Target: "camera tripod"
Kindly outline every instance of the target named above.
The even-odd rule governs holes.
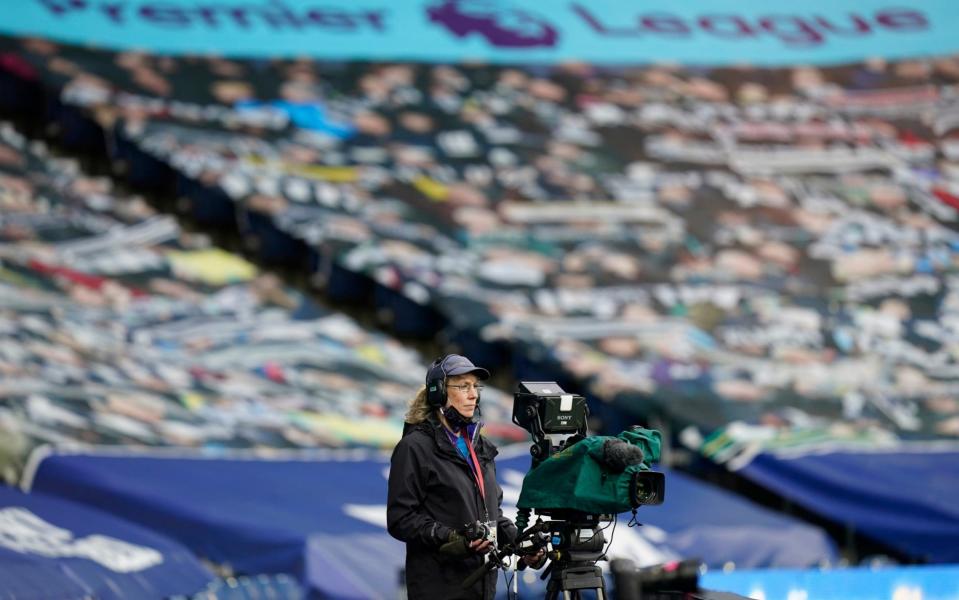
[[[550,563],[541,576],[541,580],[549,576],[545,599],[550,600],[577,600],[594,597],[598,600],[607,600],[604,576],[595,562],[604,558],[605,538],[599,524],[602,516],[566,511],[553,511],[555,518],[561,514],[564,520],[542,521],[522,532],[514,543],[506,545],[495,553],[491,560],[472,573],[463,583],[463,588],[469,588],[487,572],[498,567],[505,567],[504,558],[519,551],[519,543],[524,541],[532,543],[525,550],[535,552],[535,548],[545,548],[548,543],[554,547],[546,556],[550,559]],[[583,596],[583,592],[590,590],[594,593]]]
[[[606,541],[602,530],[598,528],[598,521],[590,518],[584,521],[551,522],[553,550],[548,555],[552,562],[547,569],[550,577],[547,585],[546,600],[577,600],[584,598],[583,592],[589,590],[594,592],[584,597],[595,597],[598,600],[606,600],[605,582],[601,568],[595,563],[604,557],[603,552]]]
[[[584,565],[578,566],[572,566],[555,569],[550,575],[550,579],[547,585],[546,600],[578,600],[584,597],[582,592],[590,589],[594,592],[593,596],[598,600],[606,600],[605,582],[601,568],[595,565]]]

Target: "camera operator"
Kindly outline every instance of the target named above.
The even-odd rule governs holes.
[[[482,386],[479,381],[489,379],[489,372],[460,355],[451,354],[432,362],[426,376],[426,384],[410,402],[403,437],[393,451],[389,478],[387,518],[389,534],[406,544],[406,577],[408,597],[412,600],[441,598],[490,599],[495,596],[496,574],[493,570],[469,589],[463,589],[460,583],[482,564],[494,545],[512,542],[516,535],[516,527],[501,511],[502,490],[496,481],[494,459],[497,453],[495,446],[481,435],[478,408]],[[523,560],[535,565],[539,557]]]

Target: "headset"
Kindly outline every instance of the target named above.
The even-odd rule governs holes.
[[[426,388],[427,394],[427,401],[430,406],[436,408],[441,408],[446,404],[447,398],[445,362],[453,355],[445,355],[447,356],[437,358],[430,366],[427,372]],[[440,378],[428,378],[438,367],[442,374]]]

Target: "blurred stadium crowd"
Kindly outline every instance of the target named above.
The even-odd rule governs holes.
[[[366,330],[345,315],[328,311],[240,257],[213,247],[205,235],[184,232],[172,217],[159,215],[141,199],[117,194],[108,179],[85,176],[74,161],[54,158],[40,142],[30,143],[7,124],[0,127],[0,205],[4,210],[0,230],[0,298],[3,450],[7,477],[12,481],[28,450],[38,443],[128,444],[246,448],[336,447],[361,444],[382,447],[395,443],[406,402],[419,383],[420,357],[391,338]],[[501,397],[492,391],[488,410],[493,421],[503,421]]]
[[[156,183],[158,171],[175,178],[200,220],[219,202],[266,254],[277,247],[310,252],[313,279],[347,298],[358,292],[336,284],[331,269],[361,277],[414,307],[398,319],[395,330],[431,333],[430,313],[473,340],[481,361],[506,346],[543,364],[593,398],[632,417],[663,413],[688,443],[722,462],[748,449],[830,440],[869,447],[901,439],[955,438],[959,433],[959,300],[957,215],[959,208],[959,57],[865,63],[835,68],[604,68],[579,64],[516,67],[162,57],[57,45],[48,41],[4,39],[0,66],[21,81],[41,82],[109,133],[107,150],[133,182]],[[0,415],[7,461],[38,441],[282,447],[391,444],[398,436],[398,419],[426,361],[390,338],[328,311],[163,215],[4,127],[0,148],[2,317]],[[508,421],[508,398],[494,392],[486,406],[491,423]]]

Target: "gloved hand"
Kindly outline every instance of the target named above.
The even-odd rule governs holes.
[[[449,535],[447,542],[440,547],[440,553],[449,556],[465,556],[470,553],[469,542],[463,535],[453,529]]]
[[[545,550],[541,548],[535,554],[526,554],[521,556],[520,565],[520,570],[524,569],[527,567],[538,570],[543,567],[547,559]]]

